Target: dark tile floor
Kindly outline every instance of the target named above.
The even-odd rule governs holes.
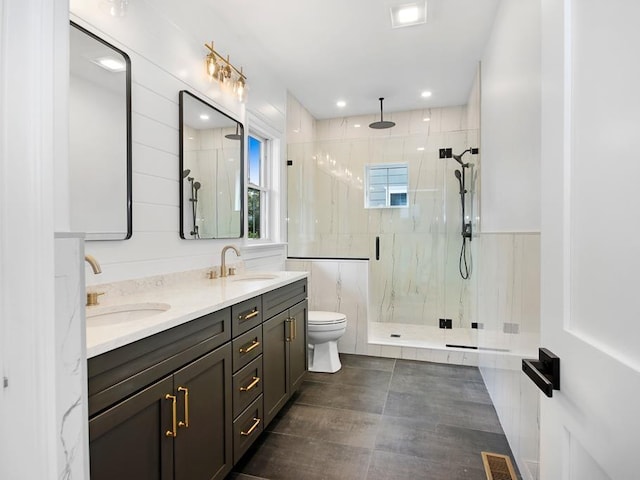
[[[300,389],[229,476],[228,480],[384,480],[431,480],[486,480],[480,452],[484,451],[512,455],[478,368],[341,354],[343,368],[336,374],[309,373]]]

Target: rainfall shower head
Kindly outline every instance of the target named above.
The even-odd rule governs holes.
[[[384,97],[379,97],[380,104],[381,116],[380,121],[372,122],[374,123],[369,124],[369,127],[373,129],[386,129],[395,126],[395,123],[391,121],[384,121],[383,118],[383,103]]]
[[[239,132],[239,124],[236,124],[236,129],[235,133],[232,133],[225,135],[225,138],[233,140],[240,140],[242,139],[242,135]]]
[[[184,170],[183,170],[182,174],[182,178],[186,178],[190,173],[190,169],[186,169]]]

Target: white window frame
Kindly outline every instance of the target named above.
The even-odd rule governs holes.
[[[280,192],[281,177],[283,173],[280,168],[281,163],[281,134],[256,116],[248,113],[247,118],[247,124],[245,184],[245,234],[247,244],[279,243],[283,228],[279,220],[283,217],[280,211],[282,203]],[[258,189],[261,193],[260,211],[261,221],[260,229],[262,238],[249,238],[248,218],[248,188]],[[259,186],[249,183],[249,160],[248,149],[249,135],[262,141],[261,181],[264,184]]]
[[[396,163],[374,164],[365,164],[365,171],[364,175],[365,179],[365,194],[364,203],[365,209],[392,208],[407,208],[409,204],[408,198],[409,176],[409,165],[405,162],[400,162]],[[371,205],[369,196],[370,192],[370,174],[371,170],[377,170],[394,168],[398,168],[404,166],[407,170],[407,183],[403,186],[385,184],[385,205]],[[391,194],[396,194],[398,193],[405,193],[407,196],[406,204],[402,205],[391,205]]]

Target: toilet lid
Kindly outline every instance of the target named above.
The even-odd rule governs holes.
[[[338,312],[320,311],[308,311],[308,323],[312,325],[329,324],[341,323],[346,321],[346,316],[343,314]]]

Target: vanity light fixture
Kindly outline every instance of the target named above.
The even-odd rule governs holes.
[[[418,2],[394,6],[390,8],[392,28],[396,28],[417,25],[426,23],[427,11],[426,1]]]
[[[219,82],[220,86],[224,89],[230,89],[240,102],[246,102],[247,86],[247,78],[243,71],[242,67],[238,70],[230,61],[229,54],[225,58],[214,49],[214,44],[212,40],[211,44],[204,44],[209,51],[205,58],[205,62],[207,74],[211,80],[215,80]]]

